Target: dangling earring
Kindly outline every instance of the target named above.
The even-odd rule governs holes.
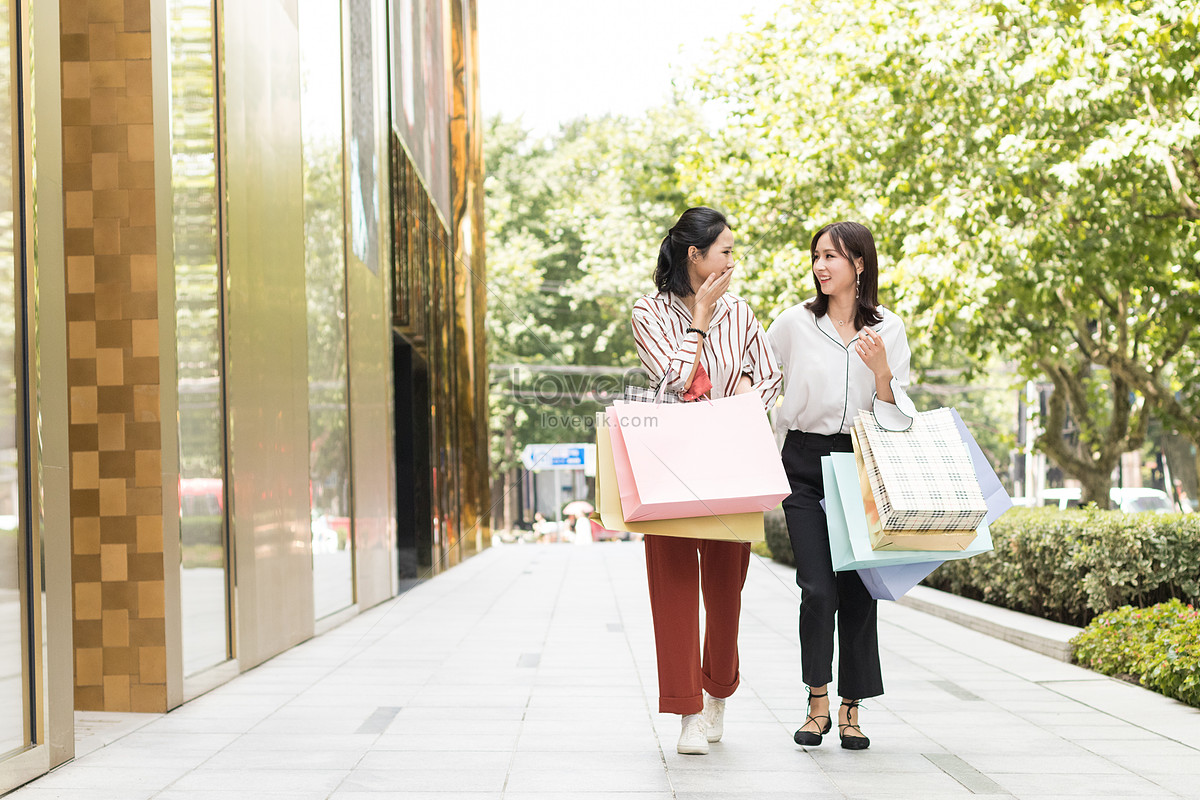
[[[860,295],[860,290],[861,272],[856,275],[856,301]]]

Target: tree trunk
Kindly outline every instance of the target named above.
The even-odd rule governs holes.
[[[1197,479],[1200,472],[1200,447],[1187,436],[1182,433],[1164,433],[1162,440],[1162,446],[1173,479],[1180,482],[1183,489],[1192,500],[1200,496],[1200,483]],[[1168,494],[1173,494],[1173,488],[1168,487]]]
[[[504,471],[504,486],[503,505],[504,527],[510,530],[514,527],[515,520],[514,501],[515,503],[514,491],[516,487],[514,475],[515,469],[510,467]],[[511,464],[515,455],[514,436],[513,432],[515,427],[515,415],[510,413],[505,432],[505,443],[504,458],[505,462]]]
[[[1083,483],[1082,500],[1084,504],[1094,502],[1101,510],[1110,508],[1111,474],[1116,467],[1129,432],[1128,399],[1119,391],[1113,393],[1114,407],[1109,430],[1105,431],[1101,442],[1088,441],[1082,425],[1076,425],[1078,440],[1070,444],[1064,434],[1069,410],[1076,420],[1085,419],[1092,413],[1087,404],[1087,379],[1090,368],[1090,361],[1074,365],[1057,362],[1042,362],[1043,367],[1054,383],[1054,389],[1048,400],[1048,412],[1043,432],[1037,439],[1037,446],[1065,473]]]
[[[506,473],[506,482],[507,492],[505,497],[506,513],[510,529],[520,527],[518,523],[522,523],[522,509],[518,508],[519,493],[521,489],[520,484],[524,472],[518,468],[510,468]]]
[[[1093,473],[1080,478],[1082,485],[1082,491],[1081,504],[1086,505],[1094,502],[1100,509],[1108,509],[1110,505],[1110,496],[1109,492],[1111,485],[1110,473],[1103,476]]]

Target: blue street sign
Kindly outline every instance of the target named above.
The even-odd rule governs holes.
[[[564,443],[560,444],[543,444],[527,445],[522,452],[522,460],[525,468],[533,472],[549,469],[584,469],[588,475],[594,467],[594,444]]]

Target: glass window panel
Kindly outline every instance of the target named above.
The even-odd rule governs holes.
[[[181,582],[184,672],[189,675],[229,658],[224,499],[224,421],[221,384],[222,347],[214,88],[214,17],[211,0],[170,0],[171,134],[178,385],[179,398]]]
[[[12,40],[11,3],[0,0],[0,168],[0,754],[23,747],[26,743],[23,666],[27,649],[22,626],[23,602],[20,596],[19,525],[20,489],[17,452],[19,437],[17,414],[18,329],[17,324],[17,259],[14,201],[15,120],[13,110],[15,44]]]
[[[306,277],[308,332],[310,479],[312,511],[312,545],[315,617],[322,617],[353,604],[353,563],[350,530],[350,457],[348,432],[347,349],[345,265],[340,3],[323,0],[300,0],[299,9],[302,94],[301,99],[305,200]]]

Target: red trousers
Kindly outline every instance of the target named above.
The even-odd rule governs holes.
[[[648,581],[655,638],[659,681],[659,712],[686,714],[700,713],[703,705],[702,689],[715,697],[724,698],[733,694],[739,684],[739,662],[737,644],[742,589],[746,578],[750,557],[750,545],[745,543],[649,535],[644,538]],[[706,619],[702,655],[699,631],[699,602],[702,590]]]

